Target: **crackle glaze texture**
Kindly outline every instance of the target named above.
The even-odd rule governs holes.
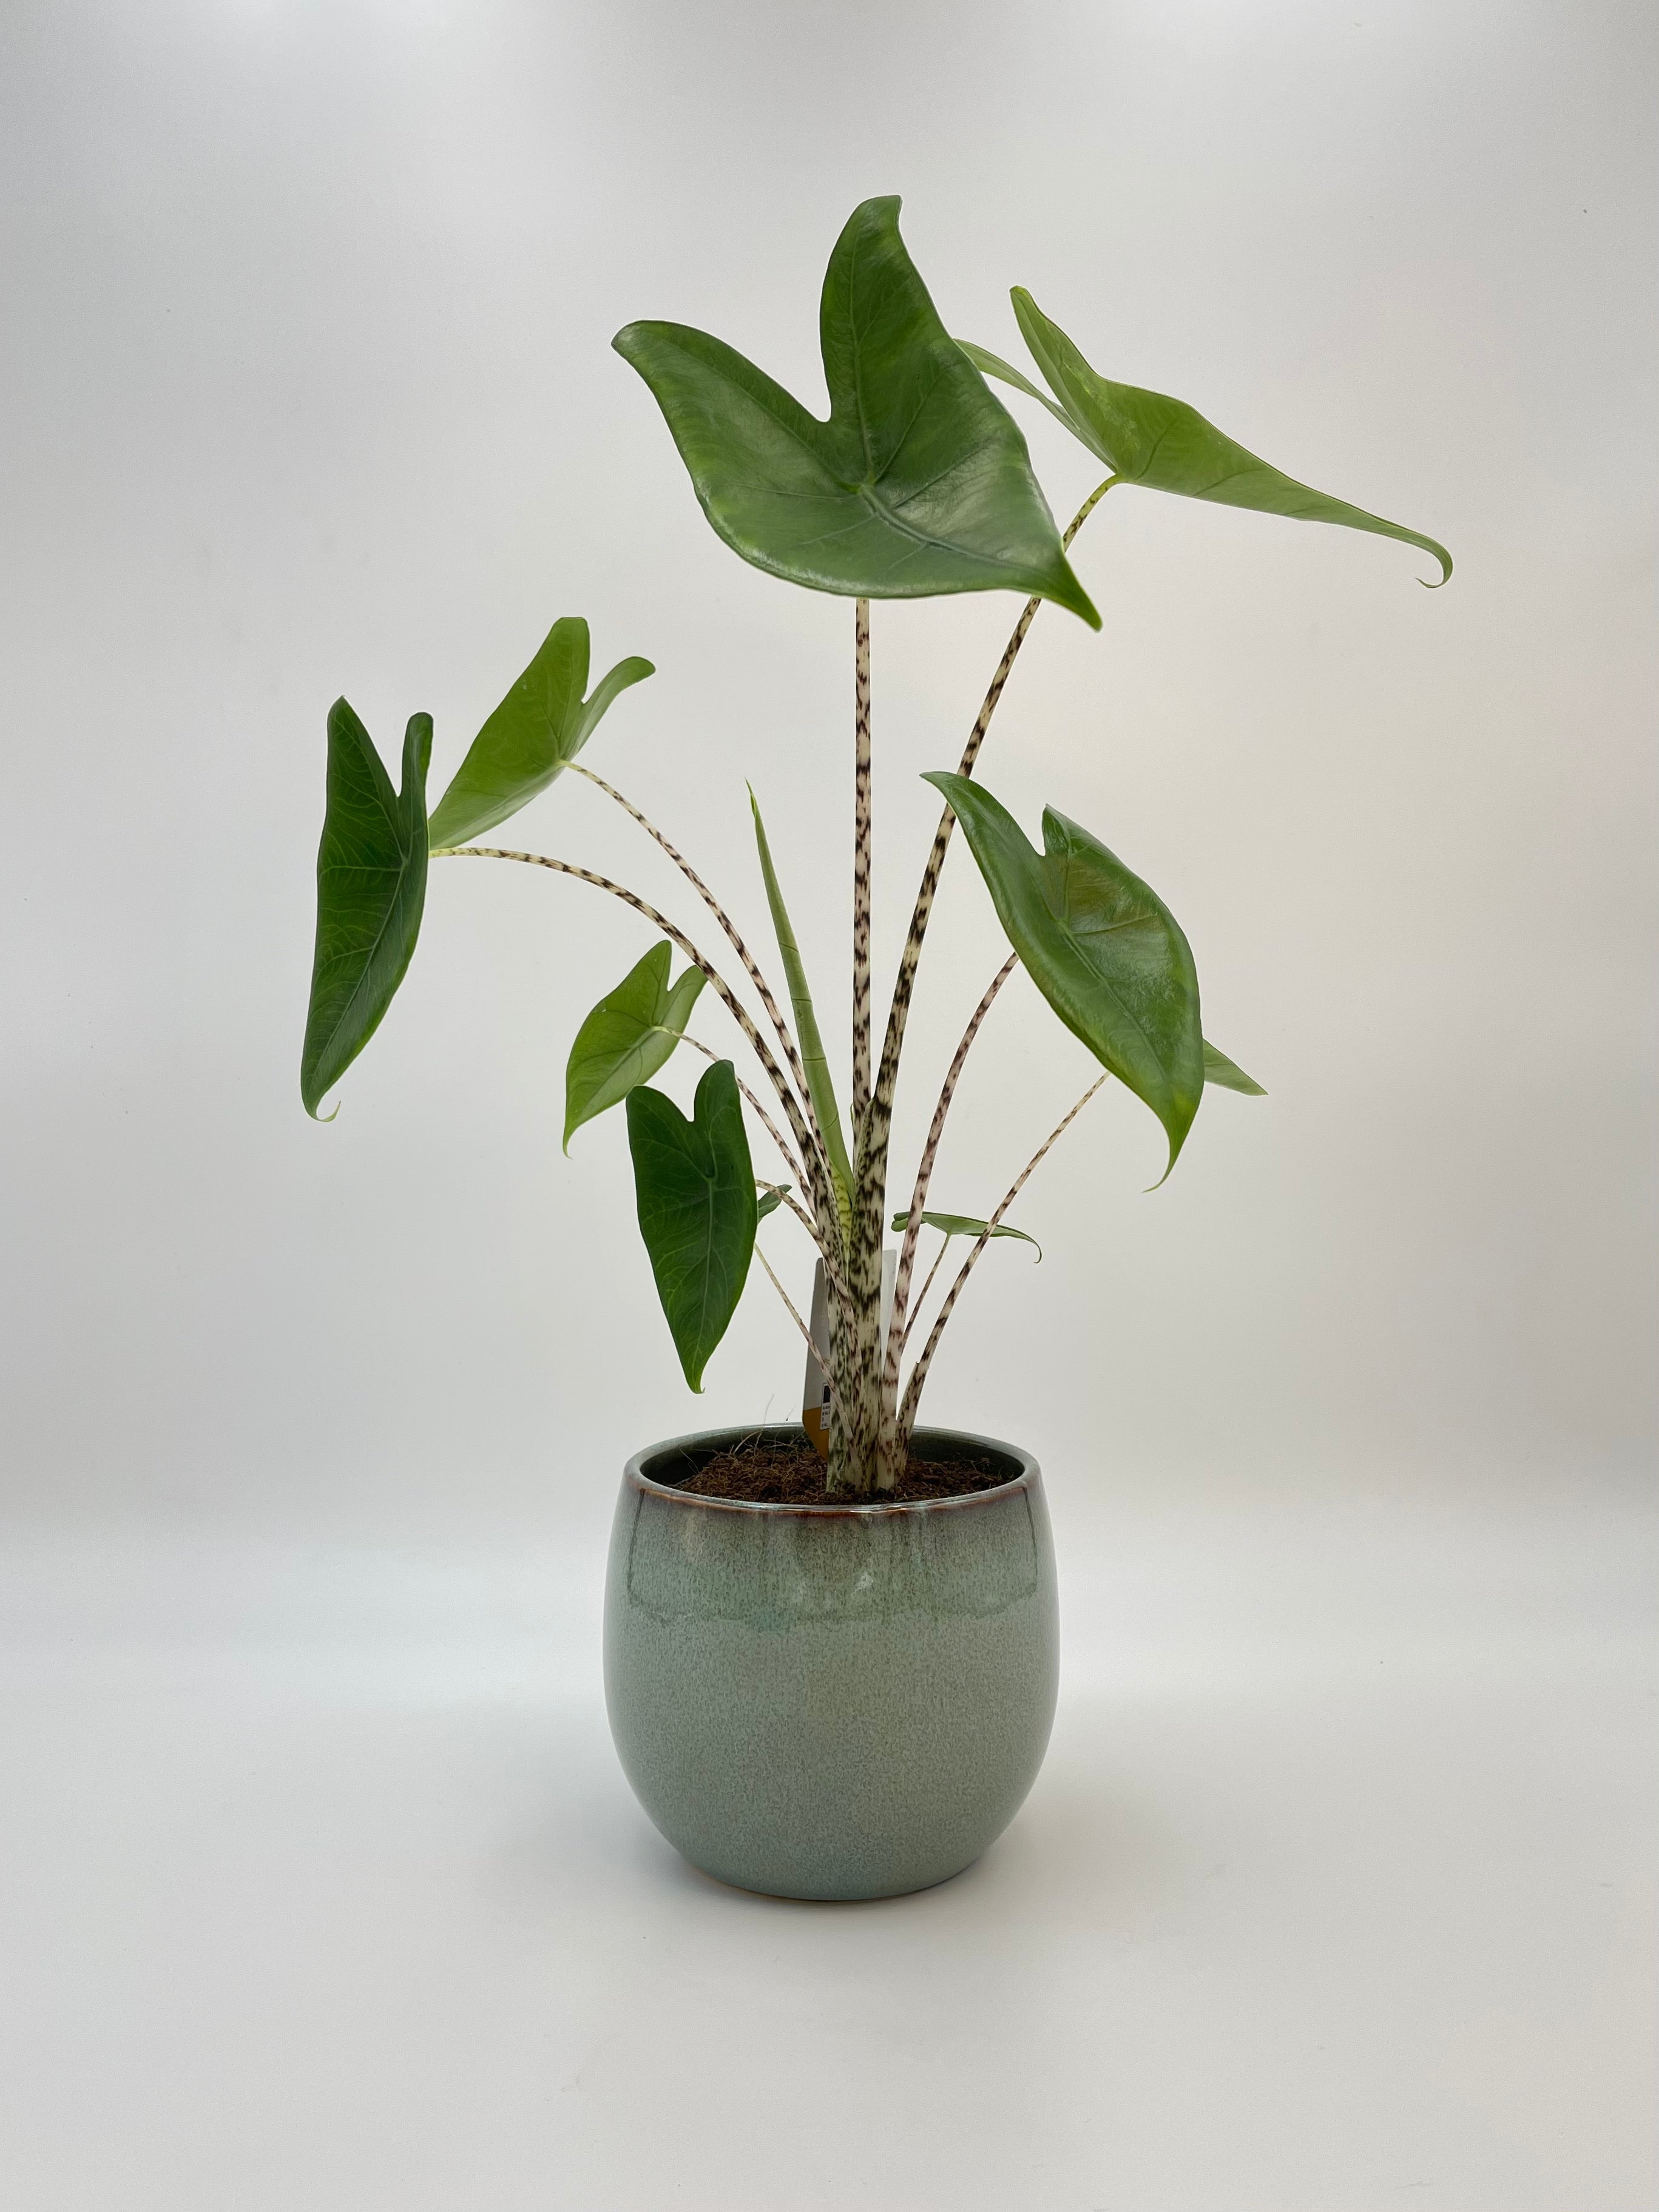
[[[1026,1453],[955,1431],[918,1431],[919,1457],[994,1456],[1008,1465],[1006,1485],[962,1498],[906,1504],[760,1505],[704,1498],[669,1487],[701,1459],[755,1431],[717,1431],[653,1448],[627,1466],[611,1549],[605,1614],[605,1683],[612,1732],[627,1777],[657,1828],[695,1864],[728,1883],[773,1894],[824,1899],[874,1899],[930,1887],[963,1870],[1004,1830],[1027,1794],[1046,1751],[1058,1686],[1057,1604],[1052,1542],[1038,1466]]]

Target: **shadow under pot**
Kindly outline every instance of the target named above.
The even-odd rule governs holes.
[[[701,1462],[758,1432],[708,1431],[639,1453],[625,1469],[610,1553],[605,1627],[605,1688],[613,1736],[626,1775],[653,1824],[692,1863],[727,1883],[764,1893],[817,1899],[875,1899],[927,1888],[963,1871],[1002,1832],[1027,1795],[1046,1752],[1058,1687],[1057,1600],[1051,1533],[1036,1462],[1022,1450],[963,1432],[918,1430],[918,1456],[1006,1465],[1006,1483],[957,1498],[897,1504],[838,1498],[821,1504],[763,1504],[706,1497],[675,1486]],[[798,1438],[798,1428],[761,1430],[767,1441]]]

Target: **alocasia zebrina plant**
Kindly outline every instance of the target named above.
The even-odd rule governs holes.
[[[1313,489],[1259,459],[1182,402],[1103,377],[1022,289],[1012,295],[1018,325],[1048,392],[996,356],[949,335],[900,238],[896,198],[857,208],[836,245],[823,283],[819,331],[830,411],[823,421],[726,343],[678,324],[635,322],[613,341],[655,397],[709,523],[742,558],[781,579],[855,601],[852,1004],[848,1111],[844,1115],[758,804],[749,795],[758,859],[791,1012],[788,1017],[725,908],[654,823],[576,758],[622,691],[653,672],[647,660],[623,659],[590,692],[586,623],[565,617],[479,732],[431,817],[424,798],[432,722],[411,718],[398,791],[344,699],[329,714],[326,814],[319,857],[316,957],[301,1073],[304,1104],[315,1112],[382,1019],[415,951],[430,858],[486,857],[548,867],[626,902],[659,937],[581,1024],[568,1059],[564,1140],[612,1105],[624,1106],[641,1236],[685,1379],[696,1390],[747,1283],[760,1221],[787,1210],[810,1236],[825,1273],[828,1341],[812,1345],[830,1382],[829,1487],[889,1489],[902,1469],[922,1389],[943,1330],[980,1255],[993,1238],[1024,1236],[1003,1220],[1036,1164],[1103,1082],[1115,1076],[1158,1116],[1173,1169],[1209,1085],[1261,1096],[1261,1086],[1203,1036],[1193,951],[1170,908],[1097,835],[1049,807],[1040,850],[975,775],[980,751],[1014,662],[1045,599],[1098,629],[1101,618],[1066,558],[1073,540],[1109,489],[1129,485],[1382,535],[1425,549],[1450,576],[1451,556],[1431,538]],[[946,802],[925,865],[877,1052],[871,998],[871,599],[1015,590],[1026,599],[955,770],[929,775]],[[928,1210],[941,1135],[963,1065],[996,995],[1019,966],[1103,1071],[983,1219]],[[1012,949],[976,1006],[946,1073],[904,1209],[890,1310],[884,1323],[881,1279],[891,1116],[908,1013],[940,872],[958,822]],[[628,888],[566,860],[473,843],[568,770],[593,781],[661,846],[724,932],[754,1007],[678,926]],[[1042,403],[1109,471],[1060,533],[1033,471],[1024,438],[988,378]],[[686,1028],[706,986],[739,1029],[776,1110]],[[690,1118],[648,1082],[684,1042],[708,1058]],[[901,1388],[903,1354],[951,1238],[973,1239]],[[756,1176],[746,1113],[782,1164],[773,1180]],[[910,1293],[923,1229],[944,1240],[919,1297]],[[811,1333],[763,1255],[761,1261],[810,1344]]]

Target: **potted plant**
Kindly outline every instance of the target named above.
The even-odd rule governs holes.
[[[426,804],[431,718],[409,720],[398,791],[347,702],[331,709],[313,976],[301,1064],[301,1097],[313,1115],[385,1016],[416,945],[431,860],[474,857],[543,867],[628,903],[655,940],[580,1025],[567,1066],[564,1140],[612,1106],[625,1113],[638,1221],[675,1351],[695,1392],[758,1259],[807,1344],[803,1425],[691,1436],[640,1450],[624,1469],[611,1561],[605,1633],[607,1695],[622,1763],[658,1826],[699,1866],[746,1887],[823,1899],[888,1895],[936,1883],[974,1860],[1014,1814],[1042,1762],[1054,1705],[1058,1638],[1052,1547],[1037,1464],[1019,1448],[917,1422],[937,1346],[981,1255],[1036,1168],[1103,1083],[1115,1077],[1158,1117],[1173,1169],[1209,1085],[1261,1096],[1260,1086],[1203,1036],[1193,951],[1163,900],[1091,830],[1049,808],[1041,851],[977,776],[981,751],[1010,672],[1045,601],[1100,628],[1067,550],[1109,490],[1133,486],[1386,535],[1452,562],[1434,540],[1301,485],[1248,453],[1182,402],[1106,379],[1021,289],[1013,309],[1045,390],[996,356],[950,336],[901,240],[896,198],[857,208],[834,248],[822,291],[821,341],[830,411],[823,422],[728,345],[684,325],[633,323],[613,343],[653,393],[711,526],[741,557],[786,580],[854,601],[852,1018],[845,1114],[757,803],[749,808],[784,988],[781,996],[717,896],[647,814],[579,758],[610,708],[653,666],[624,659],[590,690],[587,626],[564,617],[477,733],[434,810]],[[995,589],[1024,602],[956,768],[929,775],[944,801],[880,1031],[872,1014],[870,601]],[[931,1178],[960,1073],[994,1000],[1018,966],[1101,1064],[1095,1080],[982,1219],[931,1211]],[[908,1018],[939,879],[958,825],[1010,943],[950,1061],[915,1173],[894,1186],[889,1135]],[[572,861],[481,842],[567,771],[590,778],[668,854],[724,940],[718,957],[633,890]],[[1061,533],[994,381],[1049,409],[1107,471]],[[761,1221],[788,1216],[814,1249],[814,1297],[796,1302],[757,1240]],[[683,1043],[707,1058],[690,1117],[651,1082]],[[748,1076],[689,1031],[707,992],[739,1032]],[[926,1319],[940,1261],[957,1237],[968,1249]],[[924,1282],[915,1279],[924,1233],[942,1239]]]

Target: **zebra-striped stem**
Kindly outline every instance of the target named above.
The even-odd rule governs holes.
[[[614,896],[636,910],[659,929],[705,975],[750,1043],[783,1107],[803,1159],[811,1164],[816,1157],[812,1137],[789,1084],[750,1014],[712,963],[674,923],[638,895],[598,873],[555,858],[518,850],[469,845],[434,850],[428,858],[483,857],[539,866],[572,877]],[[816,1212],[834,1218],[834,1200],[820,1175],[809,1189]]]
[[[907,1317],[901,1352],[908,1342],[916,1321],[926,1306],[927,1299],[945,1259],[951,1239],[947,1235],[942,1235],[939,1248],[911,1312]]]
[[[903,1451],[896,1425],[897,1389],[901,1353],[905,1337],[909,1290],[924,1210],[945,1121],[967,1055],[994,1001],[1018,963],[1018,955],[1012,953],[993,980],[970,1018],[947,1072],[920,1159],[896,1274],[892,1310],[887,1332],[881,1389],[881,1433],[877,1486],[892,1488],[902,1470]]]
[[[890,1119],[898,1063],[921,951],[956,819],[948,805],[943,809],[918,892],[894,990],[876,1087],[874,1120]],[[1014,664],[1042,601],[1034,597],[1024,605],[988,691],[957,769],[959,775],[971,777],[981,749]],[[1112,475],[1096,489],[1077,512],[1063,534],[1062,544],[1067,549],[1104,494],[1120,479]]]
[[[898,1417],[899,1432],[906,1449],[914,1429],[919,1401],[934,1352],[969,1275],[1003,1217],[1039,1164],[1079,1114],[1109,1079],[1103,1073],[1066,1114],[1018,1175],[971,1249],[945,1299],[922,1351],[913,1367]]]
[[[654,840],[702,900],[737,953],[773,1027],[811,1127],[828,1176],[828,1157],[796,1043],[765,976],[727,913],[697,872],[665,834],[620,791],[577,761],[567,764],[614,801]]]
[[[824,1375],[831,1392],[832,1407],[838,1404],[836,1383],[827,1362],[827,1354],[815,1341],[809,1328],[774,1271],[760,1247],[756,1244],[755,1254]]]
[[[855,603],[855,738],[851,1119],[856,1132],[868,1108],[871,1086],[872,836],[872,823],[870,632],[869,601],[860,597]]]
[[[855,601],[855,753],[851,1117],[855,1145],[850,1248],[848,1267],[851,1325],[836,1349],[844,1364],[841,1378],[847,1416],[841,1436],[832,1424],[830,1470],[831,1485],[867,1492],[876,1477],[880,1426],[880,1335],[885,1151],[873,1157],[866,1140],[871,1121],[872,751],[869,605],[866,599]]]

